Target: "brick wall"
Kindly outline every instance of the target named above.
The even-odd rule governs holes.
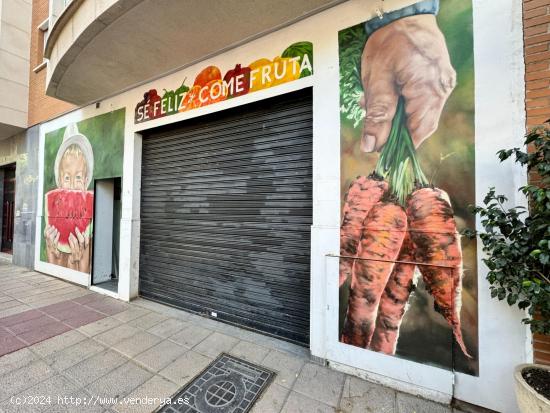
[[[46,68],[44,67],[36,73],[32,70],[42,62],[43,41],[44,35],[37,27],[48,17],[49,0],[33,0],[32,11],[31,43],[30,60],[29,95],[28,121],[29,127],[45,121],[74,108],[74,106],[65,102],[50,97],[45,95],[45,90]]]
[[[529,129],[544,122],[550,118],[550,0],[523,0],[523,8],[525,57],[526,69],[526,98],[527,128]],[[534,335],[533,340],[535,362],[550,365],[550,336]],[[531,179],[535,182],[538,178],[532,175]]]

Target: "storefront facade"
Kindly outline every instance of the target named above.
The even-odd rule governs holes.
[[[409,12],[414,22],[391,33],[388,25],[378,28],[379,2],[348,1],[145,84],[68,113],[40,126],[39,172],[35,244],[35,269],[128,300],[141,296],[307,346],[313,356],[324,359],[334,368],[445,403],[454,398],[503,412],[515,412],[512,367],[532,359],[529,332],[520,322],[523,314],[491,299],[479,245],[456,232],[476,225],[466,207],[479,202],[491,185],[517,205],[522,202],[515,189],[526,181],[525,173],[511,164],[499,164],[496,150],[521,145],[524,127],[521,3],[509,0],[507,5],[476,1],[442,1],[439,10],[410,10],[410,0],[384,3],[384,14]],[[365,44],[367,51],[362,74],[358,72]],[[405,153],[388,152],[391,147],[408,147]],[[422,221],[425,210],[432,220]]]

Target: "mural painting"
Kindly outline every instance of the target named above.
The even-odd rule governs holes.
[[[94,196],[93,188],[95,180],[122,176],[122,170],[125,110],[121,109],[116,111],[78,122],[46,134],[44,150],[44,212],[42,222],[41,261],[90,274],[92,250]]]
[[[342,214],[340,246],[340,341],[353,346],[476,375],[478,371],[477,352],[477,307],[476,250],[475,241],[459,237],[460,229],[476,225],[466,207],[475,203],[474,142],[474,91],[471,1],[449,0],[440,4],[435,0],[419,2],[341,31],[339,35],[340,66]]]
[[[312,75],[313,71],[313,46],[311,42],[302,41],[291,44],[282,53],[271,60],[267,58],[258,59],[245,66],[238,64],[227,70],[223,76],[220,68],[212,65],[208,66],[197,74],[191,87],[186,85],[186,77],[177,89],[168,91],[165,88],[161,97],[155,88],[144,93],[144,98],[135,107],[135,123],[139,123],[191,110],[279,85]]]

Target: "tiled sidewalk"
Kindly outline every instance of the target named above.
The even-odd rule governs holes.
[[[148,405],[124,404],[131,398],[168,398],[188,382],[223,351],[267,367],[278,374],[253,409],[253,413],[296,412],[451,413],[451,408],[402,393],[337,372],[310,362],[307,350],[294,345],[141,299],[136,300],[129,304],[111,299],[48,276],[9,265],[0,261],[0,320],[4,333],[14,337],[22,347],[0,357],[0,412],[149,412],[156,409],[160,401]],[[18,405],[12,402],[31,395],[40,405]],[[75,400],[96,405],[77,406]],[[5,343],[0,335],[0,348]],[[115,396],[121,402],[113,404]]]
[[[6,317],[0,318],[0,356],[56,336],[71,330],[116,314],[126,310],[128,306],[111,298],[107,298],[97,294],[89,294],[70,300],[63,301],[34,309],[25,311]],[[8,295],[10,290],[6,290]],[[14,302],[12,300],[5,303]]]

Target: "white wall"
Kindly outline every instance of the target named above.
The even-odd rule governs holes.
[[[0,123],[25,128],[27,124],[30,43],[31,19],[31,0],[0,0],[0,91],[3,97],[0,106]]]
[[[480,373],[478,378],[343,345],[337,341],[337,260],[329,256],[339,254],[340,180],[340,138],[337,31],[371,18],[379,1],[351,0],[341,5],[275,33],[176,73],[102,102],[100,109],[90,106],[73,112],[41,126],[41,159],[45,133],[76,121],[126,106],[126,123],[122,204],[119,297],[126,300],[137,296],[139,269],[139,217],[141,150],[141,130],[195,117],[313,85],[314,126],[313,200],[311,310],[311,351],[313,355],[328,359],[334,367],[407,391],[447,402],[452,396],[502,412],[516,412],[512,380],[513,365],[530,360],[528,331],[520,322],[523,314],[491,299],[485,279],[486,271],[479,258],[479,339]],[[510,163],[501,167],[493,153],[500,147],[521,145],[524,121],[524,111],[521,8],[521,0],[504,0],[498,1],[474,0],[476,100],[476,194],[478,203],[489,185],[501,182],[500,190],[511,195],[511,199],[517,201],[515,187],[525,181],[525,176],[520,169]],[[302,40],[312,41],[314,45],[315,72],[314,76],[205,107],[135,125],[133,119],[135,106],[148,88],[175,89],[186,76],[190,84],[196,74],[207,65],[214,64],[226,70],[235,64],[278,55],[288,44]],[[89,286],[89,278],[37,262],[37,268]],[[395,0],[385,2],[387,10],[409,2]],[[503,182],[502,176],[513,177]]]

